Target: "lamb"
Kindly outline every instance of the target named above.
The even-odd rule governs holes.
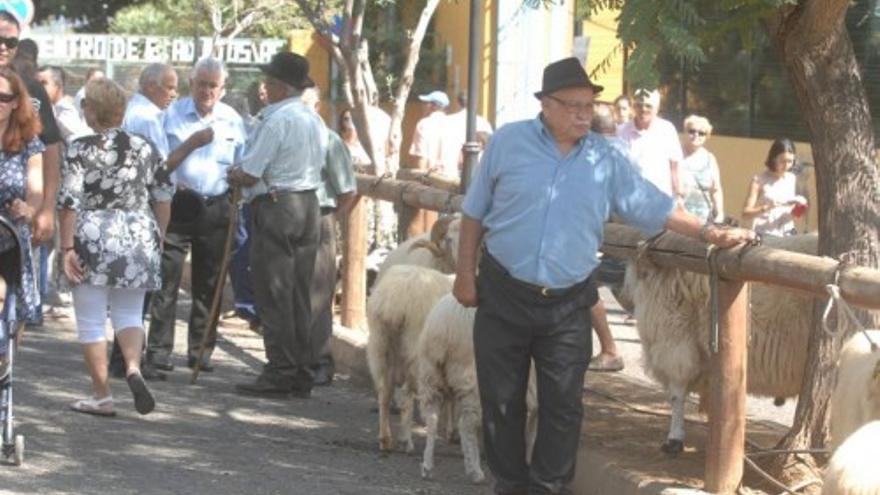
[[[640,263],[637,268],[632,264],[628,267],[626,279],[634,298],[638,332],[641,340],[646,371],[667,390],[671,404],[671,422],[668,437],[660,450],[671,455],[681,453],[684,443],[684,406],[688,390],[696,390],[705,400],[710,356],[709,344],[710,290],[708,276],[680,270],[658,267],[648,263]],[[750,394],[780,398],[796,396],[799,392],[805,366],[812,315],[812,298],[755,282],[750,290],[750,336],[748,344],[748,390]],[[818,238],[812,234],[765,240],[765,245],[802,253],[816,254]]]
[[[421,266],[434,269],[444,273],[454,273],[456,260],[460,225],[460,219],[456,216],[446,216],[438,219],[433,225],[430,233],[425,233],[414,237],[402,243],[387,255],[379,267],[375,282],[378,283],[390,267],[401,264]]]
[[[880,330],[869,330],[865,333],[858,332],[848,339],[841,350],[836,375],[836,382],[831,399],[830,417],[832,450],[836,450],[855,431],[864,424],[874,420],[880,420],[880,349],[873,348],[872,343],[880,345]]]
[[[871,421],[858,429],[842,442],[833,455],[825,470],[822,495],[880,495],[880,472],[877,468],[877,460],[880,455],[880,421]]]
[[[442,296],[451,292],[453,277],[432,269],[409,265],[397,265],[388,269],[385,275],[377,284],[367,303],[367,317],[370,331],[367,344],[367,361],[377,394],[379,414],[379,447],[383,452],[393,449],[389,416],[394,386],[401,386],[401,425],[398,437],[407,452],[413,451],[412,432],[413,402],[417,387],[416,347],[425,319],[433,306]]]
[[[480,403],[474,358],[473,329],[476,309],[463,307],[450,293],[440,299],[428,315],[418,342],[419,392],[421,410],[426,423],[426,442],[421,470],[423,478],[432,478],[434,466],[434,451],[441,409],[452,404],[448,409],[456,412],[466,475],[475,483],[481,483],[485,477],[480,465],[479,436],[482,413]],[[532,369],[527,396],[528,419],[526,436],[527,450],[531,451],[537,430],[537,396],[533,370]]]

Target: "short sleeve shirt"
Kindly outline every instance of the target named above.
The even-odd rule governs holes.
[[[655,117],[649,127],[644,130],[637,129],[633,121],[629,121],[621,125],[618,129],[618,136],[629,151],[629,155],[643,176],[668,195],[672,196],[672,183],[670,162],[681,162],[683,157],[682,151],[678,134],[672,123],[659,117]]]

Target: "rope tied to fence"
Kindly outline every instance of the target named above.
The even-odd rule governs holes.
[[[720,326],[719,322],[720,318],[719,301],[719,278],[717,258],[719,250],[715,245],[709,244],[707,247],[706,260],[709,273],[710,299],[710,317],[709,322],[710,350],[712,354],[717,354],[719,350],[720,330]]]
[[[858,331],[862,333],[869,343],[872,352],[876,352],[880,348],[876,342],[872,339],[867,329],[858,318],[842,296],[839,285],[840,276],[842,272],[849,264],[846,260],[841,260],[838,264],[834,271],[833,283],[825,285],[825,290],[830,295],[823,311],[822,320],[822,326],[825,333],[830,336],[836,337],[840,332],[830,328],[828,321],[832,309],[836,304],[838,317],[842,311],[857,329]]]

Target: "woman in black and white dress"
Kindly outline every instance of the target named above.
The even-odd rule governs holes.
[[[73,296],[79,340],[83,344],[85,362],[92,380],[92,396],[71,404],[71,408],[79,412],[101,415],[115,415],[108,380],[105,328],[108,305],[112,325],[126,362],[126,379],[133,394],[136,410],[143,415],[154,409],[155,402],[140,372],[140,359],[144,341],[142,308],[145,292],[161,288],[160,257],[163,233],[167,224],[173,187],[159,155],[153,145],[143,137],[120,130],[127,97],[123,89],[107,78],[88,82],[82,104],[85,119],[97,133],[71,142],[62,171],[62,183],[58,198],[64,271],[74,285]]]

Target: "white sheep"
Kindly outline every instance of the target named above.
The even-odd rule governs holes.
[[[871,342],[880,345],[880,330],[869,330],[866,335],[861,332],[852,335],[842,347],[838,362],[835,386],[831,397],[830,414],[832,450],[836,450],[846,439],[851,434],[862,425],[873,420],[880,420],[880,349],[872,349]]]
[[[426,318],[418,343],[419,393],[421,410],[426,424],[426,442],[421,470],[423,478],[431,478],[434,467],[434,449],[437,436],[441,410],[452,410],[457,417],[466,474],[475,483],[481,483],[485,477],[480,465],[479,436],[482,416],[475,364],[473,341],[473,328],[476,309],[463,307],[450,293],[440,299]],[[537,430],[537,396],[533,369],[526,398],[528,415],[526,435],[527,450],[530,456]]]
[[[455,269],[455,260],[457,255],[460,224],[460,219],[456,216],[446,216],[438,219],[432,227],[431,231],[416,236],[402,243],[389,253],[379,266],[375,281],[378,283],[390,267],[402,264],[420,266],[434,269],[444,273],[453,273]]]
[[[668,437],[660,449],[669,454],[676,454],[684,450],[684,409],[687,392],[691,390],[700,393],[702,405],[706,397],[707,375],[710,359],[709,341],[710,303],[710,288],[707,276],[681,270],[661,267],[645,262],[628,266],[626,279],[634,298],[638,332],[641,340],[646,371],[668,391],[671,408],[671,422]],[[752,283],[750,293],[750,332],[748,344],[748,392],[755,395],[783,398],[798,396],[805,366],[812,316],[812,298],[803,295],[758,283]],[[803,253],[816,254],[817,237],[812,234],[765,240],[767,246]]]
[[[423,328],[424,321],[433,306],[442,296],[451,292],[453,277],[432,269],[410,265],[397,265],[390,268],[376,285],[367,302],[367,314],[369,329],[367,348],[367,360],[377,394],[379,414],[379,448],[385,452],[393,448],[389,416],[394,386],[401,386],[401,425],[398,438],[408,453],[413,450],[412,434],[411,430],[414,404],[414,396],[417,392],[417,371],[416,358],[418,337]]]
[[[880,456],[880,421],[871,421],[858,429],[842,442],[833,455],[825,470],[822,495],[880,495],[880,469],[878,469],[877,460]]]

